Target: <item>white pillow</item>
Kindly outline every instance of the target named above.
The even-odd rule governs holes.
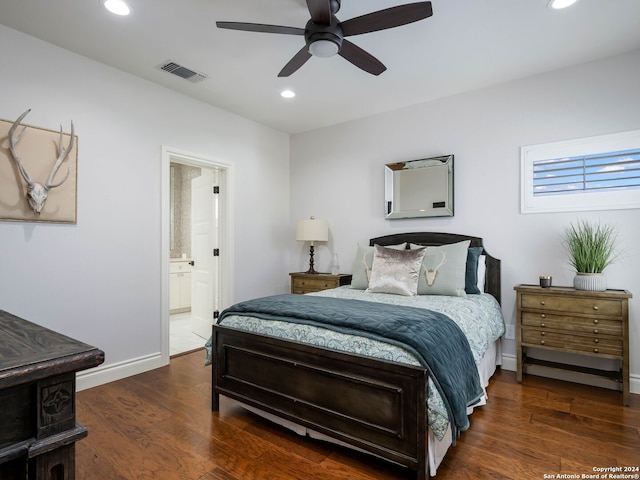
[[[486,255],[483,254],[479,256],[478,262],[477,279],[477,286],[481,293],[484,293],[485,289],[486,262]]]

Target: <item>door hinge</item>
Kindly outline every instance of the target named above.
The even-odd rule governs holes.
[[[213,186],[213,194],[219,194],[220,192],[220,187],[218,186]]]
[[[213,256],[216,257],[220,256],[220,253],[219,248],[215,248],[214,250],[213,248]]]
[[[218,319],[220,314],[219,310],[215,310],[213,313],[213,319]]]

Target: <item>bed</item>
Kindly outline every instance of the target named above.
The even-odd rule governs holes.
[[[304,435],[335,442],[371,454],[413,470],[418,480],[434,475],[447,450],[468,426],[465,421],[473,408],[486,402],[485,386],[501,361],[500,338],[505,331],[500,308],[500,260],[487,253],[480,237],[445,233],[415,232],[372,238],[368,245],[408,250],[426,246],[436,249],[456,245],[477,253],[479,269],[476,295],[450,296],[445,294],[408,296],[386,293],[372,293],[354,285],[302,296],[288,295],[258,300],[272,310],[251,314],[255,302],[237,305],[223,313],[221,322],[214,325],[209,347],[212,370],[212,410],[219,410],[222,396]],[[405,344],[400,341],[381,342],[380,335],[363,333],[361,337],[342,325],[328,330],[307,313],[307,308],[323,311],[328,320],[354,315],[356,321],[367,325],[377,317],[390,319],[398,311],[410,317],[420,308],[437,315],[428,325],[445,324],[441,317],[456,325],[445,334],[447,339],[455,337],[454,330],[463,332],[468,351],[454,356],[472,360],[453,368],[449,379],[423,363],[421,355],[434,355],[434,364],[443,362],[435,357],[437,346]],[[271,314],[280,312],[281,300],[301,309],[297,320],[277,318]],[[376,312],[365,313],[364,304],[372,304]],[[476,339],[475,329],[482,332],[482,340]],[[484,323],[485,314],[494,318]]]

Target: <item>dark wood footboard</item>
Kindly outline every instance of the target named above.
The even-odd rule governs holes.
[[[316,431],[380,457],[414,470],[418,480],[426,479],[426,387],[427,377],[425,369],[311,346],[250,333],[215,325],[213,329],[213,409],[217,411],[221,394]]]

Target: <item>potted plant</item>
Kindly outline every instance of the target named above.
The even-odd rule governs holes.
[[[565,246],[570,258],[570,264],[577,270],[574,279],[574,288],[581,290],[600,291],[606,290],[606,279],[603,274],[603,270],[614,261],[616,254],[616,245],[617,233],[615,228],[609,225],[593,224],[586,221],[579,221],[576,226],[572,224],[565,232]]]

